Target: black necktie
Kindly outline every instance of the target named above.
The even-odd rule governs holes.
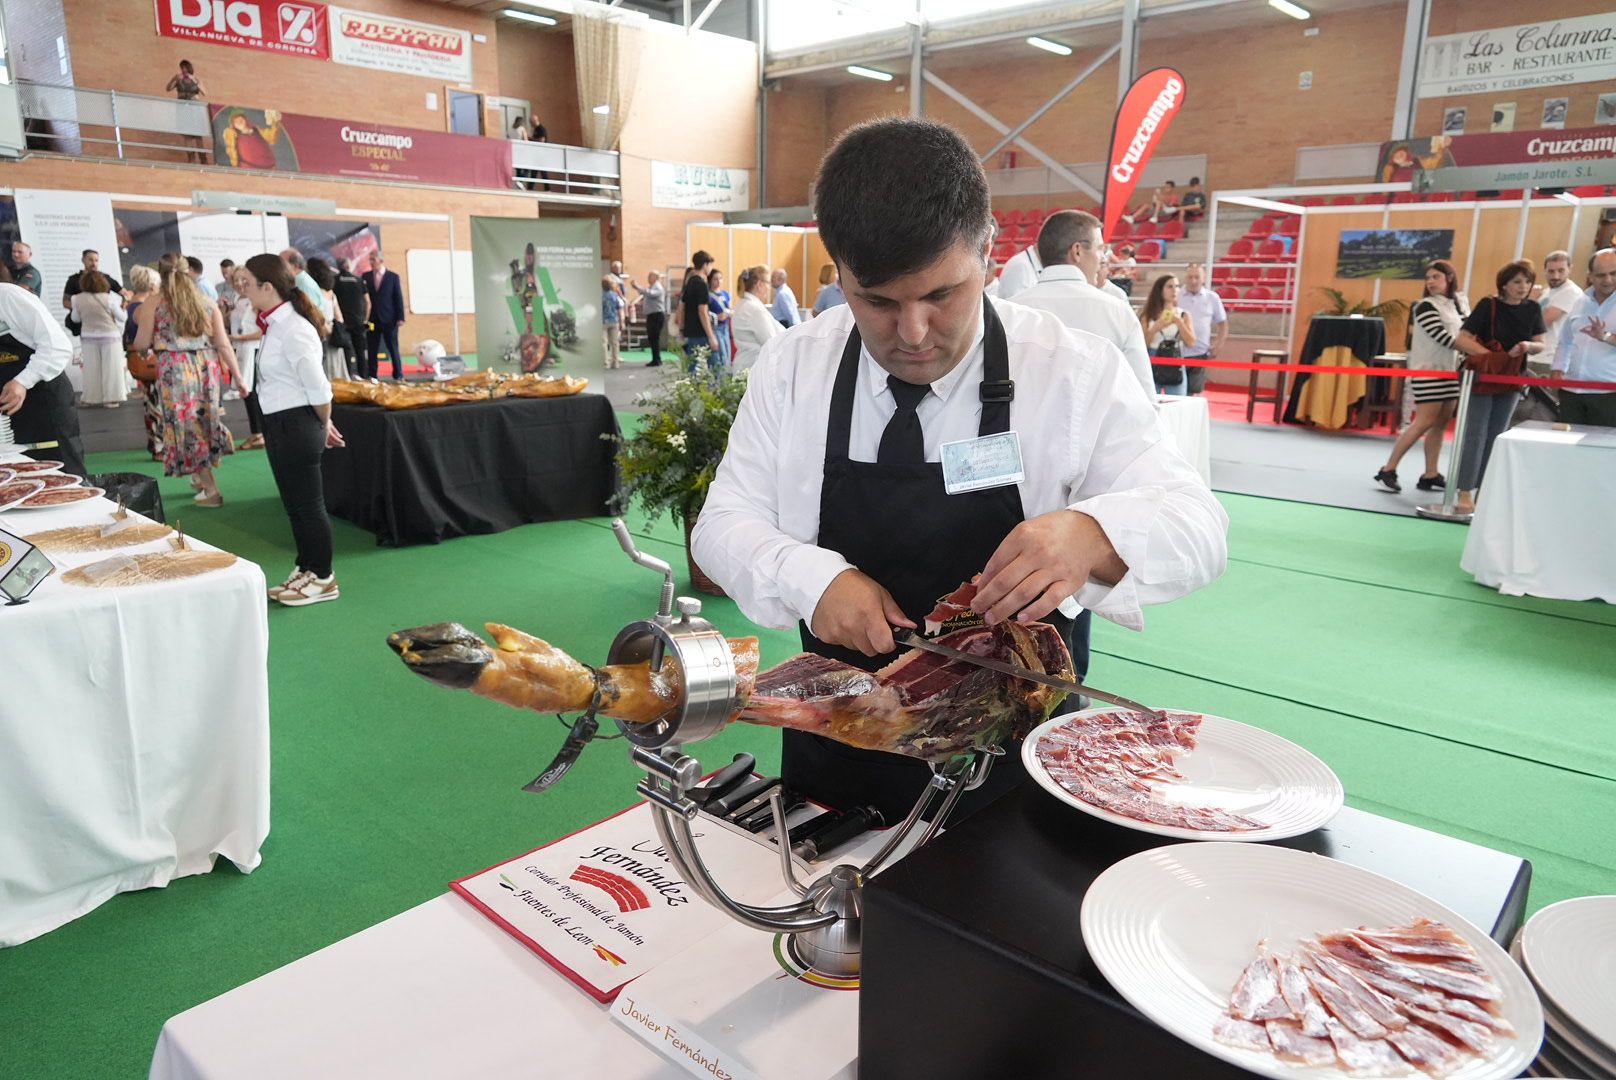
[[[924,441],[921,423],[916,411],[918,405],[930,390],[929,385],[910,384],[889,373],[887,382],[897,404],[896,410],[883,432],[879,446],[877,462],[881,464],[919,464],[925,461]]]

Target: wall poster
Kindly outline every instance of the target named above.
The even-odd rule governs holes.
[[[1340,233],[1336,278],[1371,278],[1414,280],[1422,279],[1427,263],[1437,259],[1451,259],[1453,249],[1454,229],[1392,229],[1356,230],[1348,229]]]
[[[479,368],[513,372],[535,372],[554,363],[586,374],[603,365],[601,314],[602,279],[599,220],[475,217],[471,218],[473,271]]]

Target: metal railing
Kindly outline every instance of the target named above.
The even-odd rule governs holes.
[[[29,146],[48,151],[108,157],[118,160],[167,160],[163,155],[203,155],[212,160],[212,124],[207,103],[89,88],[57,86],[19,80],[17,86],[22,113],[27,124]],[[616,199],[621,193],[621,170],[618,152],[557,144],[512,141],[511,150],[518,186],[541,192]],[[166,136],[171,141],[153,141]]]

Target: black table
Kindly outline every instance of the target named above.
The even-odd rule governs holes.
[[[859,1059],[861,1075],[888,1078],[1070,1077],[1075,1076],[1209,1080],[1250,1075],[1182,1041],[1134,1009],[1105,980],[1087,953],[1078,923],[1082,900],[1091,882],[1109,866],[1137,852],[1178,842],[1114,826],[1065,805],[1029,781],[873,879],[864,893]],[[1322,830],[1282,843],[1373,870],[1431,896],[1507,944],[1522,921],[1530,875],[1529,862],[1348,807]]]
[[[1346,348],[1358,360],[1368,366],[1373,366],[1374,358],[1385,351],[1386,333],[1384,320],[1378,317],[1336,316],[1317,315],[1311,319],[1307,335],[1297,362],[1306,365],[1320,362],[1320,357],[1331,349]],[[1284,422],[1297,423],[1296,414],[1301,392],[1311,376],[1306,373],[1298,373],[1293,384],[1284,416]]]
[[[526,523],[603,515],[615,487],[614,444],[601,436],[618,434],[615,414],[607,398],[597,393],[555,398],[511,398],[393,411],[369,404],[333,405],[333,421],[346,440],[346,448],[326,451],[322,462],[328,511],[376,534],[379,544],[390,546],[437,542],[457,536],[498,532]]]

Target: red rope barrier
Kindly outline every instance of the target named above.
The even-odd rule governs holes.
[[[1459,380],[1460,372],[1431,369],[1415,369],[1360,366],[1332,366],[1312,364],[1218,360],[1206,358],[1160,358],[1164,360],[1177,359],[1178,363],[1188,366],[1251,371],[1281,371],[1312,374],[1363,375],[1374,377],[1403,378],[1415,377]],[[1555,379],[1543,377],[1477,375],[1477,382],[1525,386],[1541,386],[1565,389],[1616,392],[1616,382]]]

